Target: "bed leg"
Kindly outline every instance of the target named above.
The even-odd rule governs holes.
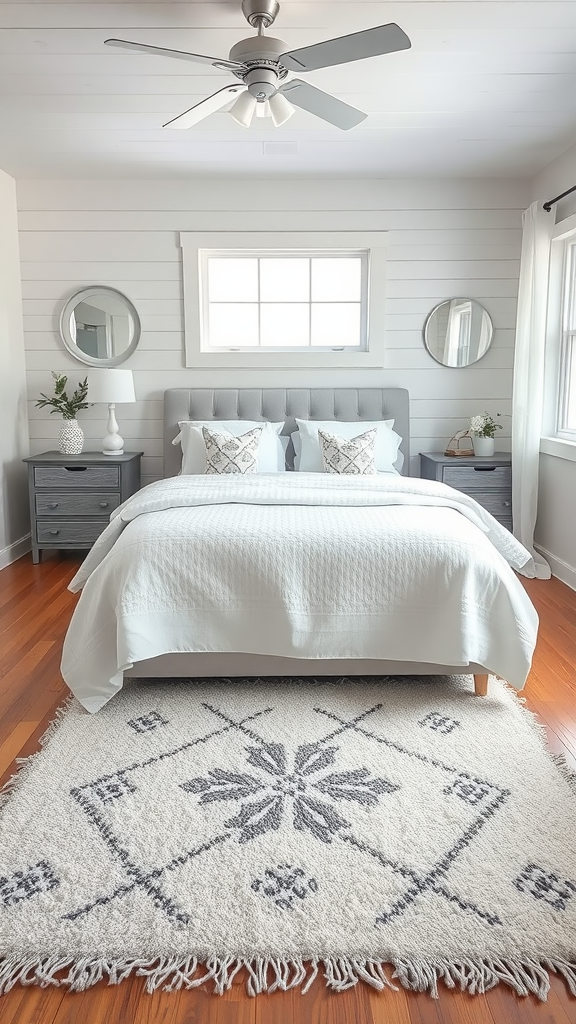
[[[476,695],[482,697],[487,695],[488,687],[488,674],[474,674],[474,687]]]

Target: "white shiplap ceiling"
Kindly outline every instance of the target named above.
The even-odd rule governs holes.
[[[201,2],[159,2],[82,0],[78,2],[0,2],[0,167],[16,178],[179,177],[386,177],[531,175],[576,141],[576,0],[399,0],[389,3],[352,0],[281,0],[280,14],[269,33],[284,40],[289,49],[393,21],[411,37],[412,49],[305,75],[307,81],[368,112],[368,119],[349,132],[341,132],[301,110],[282,128],[241,128],[222,110],[188,131],[161,128],[161,124],[235,79],[229,73],[172,59],[107,48],[102,40],[114,36],[161,46],[226,57],[233,43],[254,33],[241,14],[240,0]],[[290,147],[263,147],[264,142],[297,144]]]

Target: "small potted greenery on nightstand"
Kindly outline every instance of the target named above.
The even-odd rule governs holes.
[[[476,456],[488,457],[493,456],[495,444],[495,435],[497,429],[502,429],[502,425],[495,420],[491,415],[486,412],[485,413],[473,416],[469,420],[469,432],[472,436],[474,452]],[[499,417],[500,413],[496,415]]]
[[[63,416],[64,421],[59,437],[59,451],[64,454],[81,454],[83,448],[84,436],[76,417],[78,411],[89,407],[91,403],[86,402],[88,387],[87,377],[81,382],[70,397],[65,390],[68,380],[66,375],[51,371],[54,379],[54,395],[50,397],[41,392],[41,398],[35,402],[37,407],[42,408],[51,406],[50,414],[57,413]]]

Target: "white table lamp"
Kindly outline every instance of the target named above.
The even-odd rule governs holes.
[[[115,404],[132,403],[136,402],[132,371],[124,369],[107,368],[91,370],[88,374],[88,389],[87,400],[91,403],[108,403],[109,416],[107,426],[107,433],[102,442],[102,451],[104,455],[113,456],[123,454],[124,441],[119,432],[115,414]]]

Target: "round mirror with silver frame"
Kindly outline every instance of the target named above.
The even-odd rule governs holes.
[[[140,339],[141,331],[140,318],[132,302],[120,291],[106,286],[91,286],[78,291],[66,302],[60,317],[60,335],[68,351],[81,362],[90,366],[113,367],[125,361],[135,350]]]
[[[485,355],[489,348],[493,337],[493,325],[488,313],[480,303],[473,299],[465,298],[454,298],[442,302],[432,309],[426,320],[423,331],[424,344],[430,355],[438,362],[447,367],[465,367],[475,363]]]

